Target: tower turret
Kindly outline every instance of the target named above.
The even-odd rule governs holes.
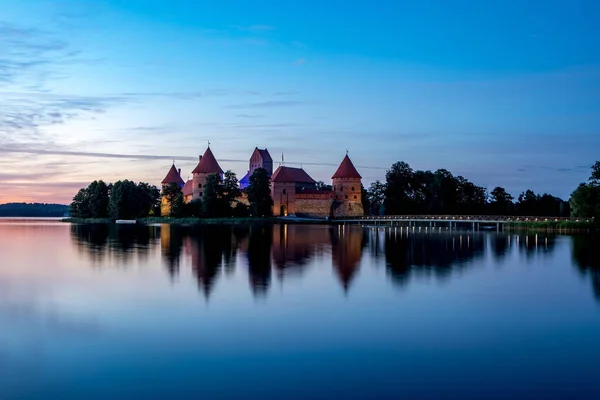
[[[199,163],[192,172],[193,180],[193,191],[192,200],[203,199],[203,189],[208,175],[217,174],[223,179],[223,171],[219,165],[209,146],[203,155],[199,157]]]
[[[347,154],[332,177],[332,183],[334,195],[337,205],[334,209],[334,216],[362,216],[364,212],[362,204],[361,176],[356,169]]]
[[[161,204],[161,215],[166,216],[170,214],[171,209],[171,205],[169,201],[164,194],[164,190],[167,186],[171,184],[176,184],[182,189],[185,183],[181,177],[181,170],[176,168],[174,163],[161,183],[162,187]]]

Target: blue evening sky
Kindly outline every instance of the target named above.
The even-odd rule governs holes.
[[[241,179],[247,169],[247,161],[254,147],[267,147],[274,159],[302,165],[315,179],[328,181],[347,150],[363,176],[366,187],[376,179],[384,180],[387,167],[402,159],[416,169],[447,169],[489,189],[501,185],[515,196],[527,188],[567,198],[578,183],[588,179],[591,164],[600,157],[600,2],[596,1],[342,1],[260,1],[110,0],[100,1],[0,0],[0,203],[12,200],[69,202],[77,190],[94,179],[147,181],[158,185],[175,158],[184,178],[190,176],[198,155],[203,153],[208,141],[224,169],[233,169]]]

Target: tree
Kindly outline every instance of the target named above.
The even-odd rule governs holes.
[[[110,188],[106,183],[101,180],[99,181],[94,181],[86,188],[81,189],[74,197],[70,207],[71,214],[73,217],[86,218],[106,218],[108,215],[109,193]]]
[[[519,215],[530,215],[528,216],[536,215],[536,207],[538,200],[538,196],[533,191],[529,189],[519,195],[517,204],[516,205],[516,210]]]
[[[201,199],[196,199],[186,204],[186,210],[187,208],[186,215],[188,215],[194,217],[199,218],[203,216],[203,205]]]
[[[374,181],[376,182],[372,182],[367,192],[367,196],[369,201],[369,209],[364,211],[368,211],[372,215],[379,215],[383,214],[383,210],[382,210],[385,198],[386,185],[378,180]]]
[[[500,187],[495,187],[490,194],[490,210],[492,214],[499,215],[510,215],[513,211],[514,206],[513,202],[514,198],[504,188]]]
[[[361,184],[361,201],[363,209],[366,214],[370,214],[369,209],[370,211],[370,202],[367,189]]]
[[[413,193],[413,171],[409,164],[402,162],[396,162],[386,173],[386,185],[384,202],[386,213],[391,215],[398,214],[405,214],[413,212],[414,209],[412,199],[414,198]]]
[[[572,193],[569,201],[572,217],[593,218],[596,223],[600,223],[600,185],[590,182],[592,183],[581,183]]]
[[[145,217],[149,216],[160,203],[160,190],[156,186],[143,182],[139,182],[136,189],[135,202],[137,203],[138,211],[138,217]],[[182,200],[183,202],[183,195]]]
[[[238,202],[238,198],[241,197],[241,191],[239,187],[238,181],[235,173],[229,170],[224,173],[224,179],[222,184],[221,195],[223,202],[222,206],[223,208],[222,212],[228,216],[232,216],[232,211]]]
[[[109,217],[116,219],[136,219],[140,213],[139,210],[139,205],[136,203],[138,191],[136,184],[134,182],[127,180],[115,182],[110,193],[109,208]]]
[[[180,218],[186,216],[187,212],[181,187],[176,183],[170,183],[163,187],[163,193],[162,193],[169,205],[169,216],[175,218]]]
[[[222,191],[221,178],[217,173],[208,175],[204,186],[203,205],[203,215],[212,218],[222,216],[223,209],[222,204]]]
[[[457,188],[457,201],[456,208],[454,212],[458,214],[465,214],[470,215],[483,213],[486,205],[487,195],[486,189],[476,185],[461,176],[457,176],[455,180]]]
[[[323,191],[332,191],[333,189],[332,185],[325,184],[323,181],[318,181],[315,186],[316,190]]]
[[[273,200],[271,196],[270,185],[270,179],[267,171],[262,168],[256,168],[249,180],[249,185],[246,189],[246,191],[250,205],[250,211],[253,216],[269,216],[272,214]]]
[[[592,167],[592,171],[591,175],[589,179],[590,183],[597,184],[595,185],[600,185],[600,161],[596,161],[594,165]]]

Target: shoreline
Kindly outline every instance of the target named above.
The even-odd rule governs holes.
[[[165,224],[181,226],[220,225],[244,225],[262,223],[281,224],[333,225],[333,226],[345,224],[343,220],[331,220],[296,217],[236,218],[191,218],[150,217],[133,220],[127,225],[148,225]],[[591,222],[557,221],[533,222],[516,222],[503,224],[498,232],[523,231],[535,231],[565,233],[593,233],[598,231],[598,227]],[[106,218],[93,218],[89,219],[73,218],[61,218],[59,222],[77,224],[118,224],[114,219]],[[346,225],[369,226],[377,226],[381,227],[392,226],[391,224],[375,224],[366,219],[363,223],[354,223]],[[497,231],[492,226],[484,226],[475,231]],[[395,224],[393,226],[408,227],[408,224]],[[472,229],[456,229],[460,231],[472,231]],[[419,224],[413,226],[419,227]]]

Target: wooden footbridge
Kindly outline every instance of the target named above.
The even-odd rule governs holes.
[[[368,216],[341,218],[334,220],[344,224],[374,225],[403,226],[433,229],[469,229],[478,230],[482,227],[495,227],[499,231],[507,224],[534,222],[559,222],[563,221],[578,222],[592,222],[591,218],[552,217],[532,216],[509,216],[487,215],[387,215],[385,216]]]

